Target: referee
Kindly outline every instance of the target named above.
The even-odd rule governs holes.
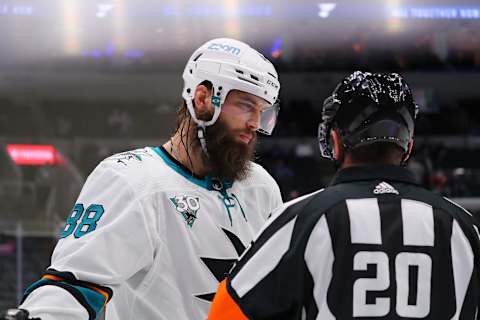
[[[227,278],[220,284],[209,314],[210,320],[271,319],[436,319],[479,319],[480,281],[480,237],[471,214],[450,200],[416,185],[414,175],[403,166],[412,151],[414,124],[417,108],[407,84],[398,74],[374,74],[357,71],[344,79],[324,103],[319,133],[319,142],[322,155],[333,160],[339,169],[330,186],[285,204],[276,212],[259,237],[240,259]]]

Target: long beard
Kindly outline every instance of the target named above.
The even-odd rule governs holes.
[[[256,142],[256,134],[254,131],[252,140],[247,144],[242,143],[235,141],[233,134],[220,118],[215,124],[206,128],[206,144],[209,155],[208,159],[202,152],[204,162],[212,169],[212,175],[224,178],[232,181],[245,179],[249,173],[251,164],[250,161],[254,159]],[[234,133],[240,134],[240,131]]]

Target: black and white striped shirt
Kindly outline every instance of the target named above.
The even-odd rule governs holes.
[[[227,291],[249,319],[445,319],[480,319],[478,314],[480,295],[480,237],[473,218],[468,212],[449,200],[416,185],[412,174],[405,168],[394,166],[376,166],[372,167],[353,167],[340,170],[329,187],[285,204],[274,216],[257,239],[240,259],[227,278]]]

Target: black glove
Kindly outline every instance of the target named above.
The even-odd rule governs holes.
[[[29,313],[27,310],[23,309],[10,309],[5,312],[5,313],[0,315],[0,320],[42,320],[39,318],[31,318],[29,317]]]

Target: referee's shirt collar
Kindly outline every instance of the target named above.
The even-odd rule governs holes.
[[[367,166],[356,166],[340,169],[335,175],[332,180],[331,185],[334,185],[347,182],[371,180],[382,180],[403,182],[413,184],[417,184],[415,177],[411,171],[404,167],[393,165],[369,165]]]

